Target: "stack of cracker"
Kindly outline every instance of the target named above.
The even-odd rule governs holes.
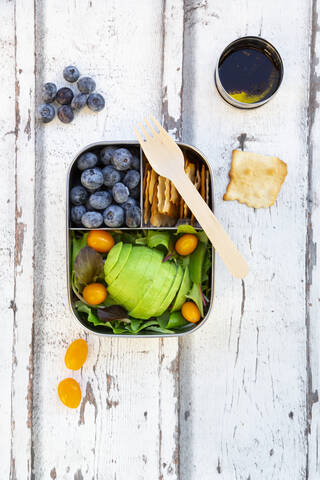
[[[153,227],[170,227],[175,226],[178,222],[195,224],[195,219],[184,201],[179,194],[171,181],[164,177],[158,175],[151,167],[145,158],[145,163],[143,183],[144,215],[144,224],[149,226],[149,222]],[[209,204],[210,190],[210,174],[208,169],[204,163],[191,161],[184,154],[185,162],[185,171],[188,176],[207,203]]]

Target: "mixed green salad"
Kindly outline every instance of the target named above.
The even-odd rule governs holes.
[[[187,225],[180,225],[176,231],[152,230],[108,231],[94,230],[89,232],[71,231],[70,280],[73,293],[72,298],[73,307],[84,324],[89,323],[99,331],[104,331],[116,334],[137,334],[148,333],[170,334],[185,331],[203,318],[208,310],[211,296],[211,276],[212,254],[211,245],[205,233]]]

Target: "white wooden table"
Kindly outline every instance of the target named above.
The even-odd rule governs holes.
[[[0,373],[0,478],[6,480],[52,479],[97,480],[314,480],[320,478],[319,451],[319,341],[320,287],[317,242],[320,232],[319,187],[320,120],[318,112],[320,43],[317,0],[67,0],[1,0],[1,63],[0,116],[1,139],[0,282],[1,300]],[[94,140],[133,139],[132,124],[148,113],[161,118],[174,137],[199,147],[208,157],[213,168],[215,185],[215,212],[250,263],[251,272],[243,282],[232,279],[218,258],[216,264],[214,311],[203,329],[183,339],[100,339],[92,335],[85,337],[89,344],[89,358],[82,370],[72,375],[81,383],[83,398],[80,409],[68,410],[57,400],[57,383],[69,374],[63,363],[66,346],[84,333],[73,323],[67,306],[65,264],[65,180],[67,168],[76,151]],[[213,73],[218,54],[227,43],[244,34],[255,34],[267,38],[280,50],[285,66],[285,78],[277,97],[262,108],[245,112],[231,107],[220,98],[214,86]],[[288,164],[288,175],[274,208],[255,211],[235,202],[223,202],[222,197],[227,185],[232,149],[237,148],[278,156]],[[99,114],[81,113],[70,126],[56,121],[46,126],[35,124],[35,105],[39,104],[41,85],[48,80],[63,86],[62,69],[71,62],[96,79],[99,91],[106,95],[107,108]]]

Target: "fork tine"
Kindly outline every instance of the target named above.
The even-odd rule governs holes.
[[[146,140],[151,140],[151,138],[144,125],[140,122],[138,122],[138,124],[145,137]]]
[[[156,125],[160,132],[161,133],[168,134],[168,133],[155,118],[151,115],[150,116],[150,117],[155,125]]]
[[[156,131],[150,122],[146,119],[144,119],[144,121],[153,135],[158,135],[158,131],[157,133]]]
[[[133,129],[136,135],[138,140],[141,145],[144,143],[144,140],[140,134],[138,130],[134,125],[133,128]]]

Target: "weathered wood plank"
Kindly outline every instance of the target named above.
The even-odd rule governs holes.
[[[1,309],[3,315],[0,345],[0,383],[2,387],[2,393],[0,397],[0,416],[1,434],[0,438],[1,468],[3,478],[9,478],[11,462],[11,389],[12,367],[12,354],[14,311],[14,263],[15,253],[14,249],[15,229],[15,127],[16,122],[14,105],[15,89],[14,6],[11,1],[3,2],[1,13],[1,23],[2,27],[0,33],[1,57],[1,69],[7,73],[2,79],[2,87],[0,91],[0,102],[6,115],[2,115],[0,119],[0,129],[2,160],[0,199],[1,205],[0,214],[1,236],[0,261],[0,275]]]
[[[319,128],[320,122],[318,106],[319,88],[319,70],[318,61],[320,53],[319,36],[319,3],[315,0],[311,2],[310,17],[311,30],[310,49],[309,99],[308,116],[308,134],[307,138],[308,156],[308,184],[307,207],[307,230],[306,253],[306,305],[307,363],[306,367],[307,377],[306,405],[307,409],[307,422],[306,435],[307,441],[306,478],[312,480],[318,478],[320,474],[319,453],[319,417],[320,409],[318,392],[320,379],[319,360],[320,331],[319,324],[320,302],[319,264],[318,260],[319,256],[318,242],[320,231],[320,223],[319,196],[320,181],[317,163],[319,156],[320,141]]]
[[[212,315],[204,328],[184,341],[181,355],[181,379],[182,478],[271,479],[306,478],[306,343],[304,294],[305,290],[305,200],[307,185],[306,126],[308,53],[309,2],[292,1],[290,6],[280,2],[233,1],[229,9],[224,1],[186,2],[185,70],[183,105],[184,139],[196,145],[209,156],[215,175],[215,211],[249,262],[252,271],[242,283],[229,277],[219,258],[216,265],[215,307]],[[272,102],[254,111],[244,112],[227,105],[219,96],[214,86],[213,73],[218,54],[228,42],[242,34],[260,34],[275,44],[282,54],[286,71],[282,89]],[[237,203],[222,202],[222,197],[227,185],[232,149],[240,146],[246,150],[279,155],[288,165],[289,173],[275,206],[270,209],[255,211]]]
[[[13,309],[14,313],[13,326],[12,353],[11,414],[11,461],[10,478],[14,479],[19,478],[32,479],[32,392],[33,370],[33,310],[34,272],[33,268],[34,240],[34,196],[35,162],[34,111],[35,77],[34,36],[34,11],[32,2],[27,12],[23,1],[16,1],[14,5],[14,24],[15,34],[14,38],[15,58],[15,154],[14,158],[15,178],[15,241],[14,264],[14,292]]]
[[[69,3],[62,9],[59,2],[37,2],[37,38],[38,94],[42,83],[51,80],[62,86],[62,70],[65,65],[75,63],[83,73],[94,75],[98,88],[107,98],[106,110],[98,115],[85,111],[68,126],[55,122],[37,131],[37,177],[36,208],[37,218],[36,279],[35,367],[34,419],[35,478],[55,477],[60,478],[132,478],[177,478],[178,411],[176,359],[178,341],[162,343],[157,340],[99,339],[92,335],[88,336],[89,357],[80,374],[69,372],[63,366],[64,349],[72,339],[83,334],[71,321],[66,302],[64,226],[64,204],[66,168],[77,151],[84,145],[96,140],[133,139],[132,124],[151,112],[160,119],[162,108],[162,86],[168,72],[161,55],[162,49],[172,48],[169,36],[175,34],[163,14],[162,3],[147,1],[111,1]],[[83,397],[80,411],[70,412],[56,400],[56,386],[60,379],[71,374],[80,381]],[[170,113],[174,96],[171,91],[167,109]],[[165,44],[162,39],[164,21],[167,29]],[[52,438],[59,438],[59,442],[52,448]],[[91,36],[83,35],[83,31],[89,31]],[[182,34],[179,40],[182,53]]]
[[[180,382],[180,360],[179,339],[173,338],[159,341],[159,430],[160,434],[159,443],[159,470],[158,474],[159,480],[170,479],[180,479],[180,392],[179,388]],[[182,130],[182,94],[183,70],[184,9],[183,0],[165,0],[163,6],[163,35],[162,58],[162,123],[175,140],[181,140]]]

